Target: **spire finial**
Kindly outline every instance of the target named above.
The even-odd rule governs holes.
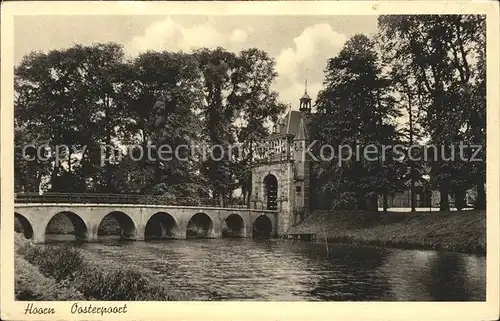
[[[305,93],[307,93],[307,75],[308,69],[305,69]]]

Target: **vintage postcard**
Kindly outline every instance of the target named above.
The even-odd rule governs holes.
[[[496,320],[499,316],[499,42],[499,5],[496,1],[390,2],[333,1],[161,2],[42,2],[3,2],[1,10],[1,320],[9,320],[451,320]]]

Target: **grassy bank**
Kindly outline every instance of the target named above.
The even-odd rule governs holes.
[[[302,223],[291,229],[288,233],[315,233],[319,240],[324,240],[325,231],[328,242],[337,243],[346,243],[387,246],[391,247],[440,250],[482,254],[486,254],[486,218],[485,211],[441,212],[420,212],[414,213],[390,212],[379,221],[374,221],[371,213],[360,211],[347,211],[338,210],[334,211],[316,211]]]
[[[164,287],[154,284],[140,273],[129,268],[101,266],[93,262],[88,262],[79,250],[69,245],[53,245],[45,246],[35,245],[25,240],[22,235],[16,234],[15,241],[15,273],[16,277],[15,288],[16,299],[21,300],[103,300],[107,301],[118,300],[123,301],[164,300],[177,300],[175,296],[170,295]]]

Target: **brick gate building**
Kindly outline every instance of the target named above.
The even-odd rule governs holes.
[[[299,102],[299,111],[289,109],[287,114],[274,125],[272,134],[264,141],[258,149],[254,165],[252,169],[252,191],[251,206],[256,209],[276,210],[278,214],[278,225],[277,229],[278,235],[283,235],[292,226],[303,220],[310,213],[310,169],[311,163],[306,150],[310,143],[308,139],[309,135],[309,126],[311,118],[311,99],[307,92],[307,80],[305,91]]]

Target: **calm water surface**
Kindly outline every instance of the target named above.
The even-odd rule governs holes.
[[[81,245],[96,262],[103,260],[137,269],[156,278],[168,288],[177,290],[193,300],[295,300],[299,301],[328,300],[410,300],[423,301],[436,300],[456,301],[463,300],[472,301],[485,300],[486,257],[444,252],[365,247],[330,244],[328,256],[324,244],[278,240],[224,239],[206,239],[202,240],[177,240],[157,242],[122,242],[109,240],[99,243],[87,243]]]

